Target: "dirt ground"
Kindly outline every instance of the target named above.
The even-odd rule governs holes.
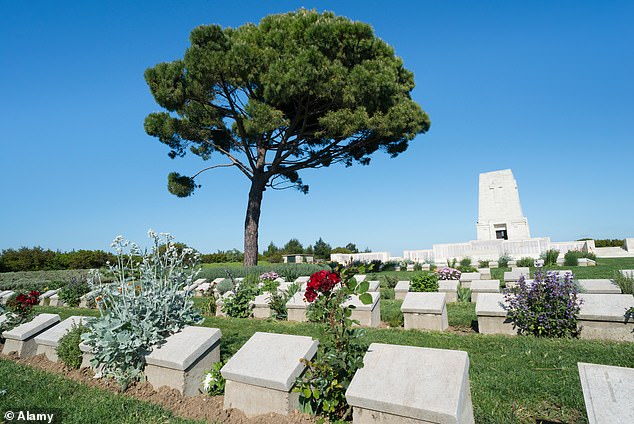
[[[264,424],[268,423],[285,424],[297,423],[306,424],[316,422],[316,418],[307,414],[294,413],[288,416],[284,416],[277,414],[267,414],[248,418],[240,411],[235,409],[223,410],[223,396],[212,397],[201,394],[195,397],[185,397],[176,390],[165,387],[155,391],[150,384],[146,382],[133,383],[125,392],[124,395],[161,405],[170,410],[176,415],[184,418],[231,424]],[[92,371],[87,368],[79,370],[67,370],[62,363],[52,363],[43,354],[30,358],[18,359],[16,354],[6,355],[0,354],[0,359],[6,359],[46,371],[55,373],[90,386],[114,392],[119,392],[119,387],[113,379],[94,379]]]

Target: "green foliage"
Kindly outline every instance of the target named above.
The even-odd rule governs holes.
[[[520,277],[517,286],[512,289],[506,289],[504,293],[508,319],[512,321],[519,334],[530,334],[541,337],[578,337],[581,330],[578,326],[578,317],[582,300],[578,298],[578,289],[571,274],[560,275],[550,272],[544,275],[540,267],[536,269],[534,283],[526,283],[524,276]]]
[[[140,262],[135,257],[141,253],[137,246],[126,241],[120,236],[114,240],[113,245],[118,254],[117,265],[110,268],[116,279],[116,284],[104,286],[99,279],[100,274],[96,271],[93,281],[94,287],[101,289],[102,297],[96,300],[100,316],[86,324],[90,331],[81,335],[82,340],[91,347],[94,353],[93,366],[103,365],[102,373],[106,376],[114,377],[124,390],[131,381],[138,378],[144,367],[144,356],[171,334],[176,332],[186,325],[191,325],[201,322],[202,317],[194,307],[190,291],[180,292],[186,285],[190,285],[196,276],[198,255],[193,255],[190,249],[185,249],[179,255],[169,234],[159,236],[152,231],[147,232],[154,244],[150,253],[145,253]],[[162,243],[167,246],[163,254],[159,253],[159,247]]]
[[[178,173],[174,172],[168,173],[168,191],[178,197],[187,197],[193,194],[194,190],[198,187],[195,182],[193,178],[186,176],[182,176]]]
[[[335,272],[341,277],[341,285],[338,290],[331,287],[327,289],[320,289],[320,283],[312,275],[308,285],[318,292],[317,298],[313,303],[318,302],[322,297],[327,299],[316,304],[316,308],[324,309],[318,315],[323,317],[322,322],[326,322],[318,353],[312,361],[302,360],[308,366],[305,375],[299,378],[294,389],[300,394],[300,404],[305,412],[325,416],[332,420],[344,419],[350,415],[352,409],[346,402],[345,393],[357,369],[363,367],[363,358],[368,346],[363,329],[351,327],[356,322],[350,319],[352,312],[352,306],[343,306],[349,296],[357,295],[363,303],[368,304],[372,299],[367,292],[368,282],[357,283],[354,274],[364,273],[365,269],[338,268]]]
[[[434,272],[416,272],[411,278],[410,291],[415,292],[438,292],[438,277]]]
[[[540,256],[540,258],[544,260],[544,265],[547,266],[554,266],[557,264],[557,260],[559,255],[559,251],[554,249],[550,249],[545,252],[543,252]]]
[[[634,278],[624,276],[620,271],[614,271],[614,275],[613,279],[620,288],[623,294],[634,294]]]
[[[457,258],[453,258],[452,260],[447,259],[447,263],[448,267],[453,268],[457,268],[457,262],[458,264]]]
[[[244,255],[242,252],[236,249],[229,249],[231,250],[223,251],[219,250],[215,253],[207,254],[202,254],[201,259],[202,263],[221,263],[234,262],[238,263],[243,261]]]
[[[0,254],[0,272],[44,271],[52,270],[81,269],[99,268],[105,266],[107,261],[113,261],[114,257],[112,254],[99,250],[94,251],[90,250],[84,250],[65,252],[46,250],[40,247],[27,248],[26,246],[19,249],[9,249],[3,250]]]
[[[304,249],[302,245],[297,238],[292,238],[286,243],[282,249],[283,254],[302,254],[304,253]]]
[[[327,260],[329,257],[332,249],[330,245],[327,243],[320,237],[318,241],[316,243],[315,241],[314,249],[314,253],[316,258]]]
[[[498,264],[499,268],[504,268],[508,267],[508,262],[513,259],[509,256],[510,255],[505,254],[501,256],[500,256],[498,260]]]
[[[624,243],[624,239],[594,239],[595,247],[623,247]],[[581,239],[584,240],[593,240],[591,239]]]
[[[381,321],[387,323],[389,327],[396,328],[402,328],[404,324],[404,318],[403,314],[401,310],[402,300],[397,300],[393,299],[385,300],[382,297],[381,304]]]
[[[516,261],[516,265],[519,267],[533,267],[534,265],[534,259],[529,257],[524,257]]]
[[[85,294],[90,292],[91,288],[89,284],[84,280],[78,280],[73,278],[69,283],[60,289],[58,293],[59,299],[70,306],[74,307],[78,306],[80,302],[80,298]]]
[[[290,298],[298,292],[301,288],[300,284],[296,283],[292,283],[286,290],[272,292],[269,305],[270,309],[271,309],[273,318],[280,320],[287,320],[288,314],[286,304]]]
[[[225,278],[224,280],[220,281],[217,285],[217,289],[218,293],[222,296],[223,295],[229,291],[233,290],[234,287],[234,283],[233,279],[229,278]]]
[[[387,274],[383,274],[379,276],[379,280],[381,280],[382,286],[386,288],[389,288],[394,289],[396,286],[398,282],[398,277],[391,275]]]
[[[487,260],[480,260],[479,263],[479,267],[482,268],[488,268],[489,266],[489,261]]]
[[[262,281],[262,285],[260,288],[259,294],[266,292],[272,293],[276,293],[278,288],[281,284],[277,281],[273,280],[266,280],[266,279]]]
[[[565,253],[564,258],[564,266],[577,266],[579,257],[578,253],[575,251],[569,251]]]
[[[26,290],[24,291],[36,290],[43,292],[50,289],[57,289],[67,284],[74,279],[81,280],[87,280],[89,274],[89,270],[53,270],[49,271],[28,271],[0,273],[0,290]],[[106,278],[105,281],[111,281]]]
[[[203,387],[203,392],[210,396],[214,396],[223,395],[225,387],[226,382],[220,371],[223,366],[224,366],[224,362],[220,361],[213,364],[211,369],[205,372],[205,376],[202,383]]]
[[[422,264],[418,263],[415,263],[413,269],[415,271],[422,271]]]
[[[82,362],[82,353],[78,346],[81,342],[81,335],[89,331],[88,328],[82,325],[77,325],[73,324],[71,328],[60,340],[56,351],[60,361],[70,369],[79,369]]]
[[[252,310],[251,303],[260,292],[258,285],[259,280],[257,276],[253,275],[248,275],[245,279],[234,286],[234,295],[229,295],[223,299],[222,311],[230,317],[239,318],[247,318],[251,316]]]
[[[458,302],[466,303],[471,302],[472,291],[470,288],[464,287],[463,287],[461,283],[459,283],[457,289],[457,296]]]

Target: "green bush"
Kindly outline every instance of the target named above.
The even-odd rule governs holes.
[[[79,347],[81,340],[81,335],[89,331],[88,328],[82,325],[77,325],[73,324],[72,328],[60,339],[58,346],[56,349],[57,354],[61,362],[71,369],[79,369],[82,362],[82,353]]]
[[[578,260],[579,256],[577,251],[568,251],[564,256],[564,266],[578,266]]]
[[[59,290],[58,295],[60,300],[72,307],[77,307],[80,302],[80,298],[91,291],[90,285],[84,280],[78,280],[74,278],[70,282]]]
[[[479,267],[482,268],[488,268],[489,266],[489,262],[491,261],[485,260],[480,260],[479,263]]]
[[[141,375],[145,364],[145,355],[156,345],[187,325],[199,324],[203,319],[191,298],[192,292],[188,291],[182,292],[183,288],[195,280],[198,268],[197,255],[192,255],[191,249],[185,249],[179,254],[169,234],[158,235],[150,230],[148,234],[154,244],[150,253],[144,254],[142,261],[138,261],[136,245],[130,243],[119,236],[113,241],[113,246],[118,252],[117,266],[111,269],[117,280],[116,284],[108,290],[103,290],[102,299],[97,305],[100,313],[99,318],[88,321],[86,325],[90,331],[81,335],[83,341],[92,348],[94,355],[91,365],[96,366],[103,365],[102,372],[104,376],[115,378],[123,390]],[[92,284],[103,287],[99,282],[99,273],[96,273]],[[131,275],[139,276],[137,280],[130,280]],[[165,245],[161,254],[160,249],[161,245]]]
[[[258,286],[259,280],[257,276],[250,275],[234,287],[234,295],[226,297],[223,300],[222,311],[230,317],[239,318],[247,318],[251,316],[252,312],[252,308],[250,304],[260,292]]]
[[[395,292],[393,288],[389,288],[381,287],[380,290],[381,299],[387,299],[385,300],[395,299]]]
[[[623,239],[594,239],[595,247],[623,247],[624,243]]]
[[[615,271],[614,276],[614,280],[619,287],[620,287],[623,294],[634,294],[634,278],[630,278],[625,276],[619,271]]]
[[[513,259],[508,255],[505,254],[505,255],[500,256],[498,260],[498,265],[500,268],[504,268],[508,267],[508,262]]]
[[[462,302],[466,303],[471,302],[472,291],[470,288],[464,287],[459,283],[457,290],[457,296],[458,302]]]
[[[559,251],[554,249],[550,249],[540,255],[540,258],[544,260],[544,265],[547,266],[553,266],[557,264],[557,259],[559,255]]]
[[[272,313],[272,317],[278,320],[286,320],[288,315],[287,310],[286,304],[290,298],[296,294],[301,289],[301,285],[298,283],[293,283],[285,290],[280,291],[276,291],[272,293],[271,298],[269,305]]]
[[[516,263],[518,267],[533,267],[534,265],[534,259],[529,257],[524,257],[520,259],[516,261]]]
[[[410,291],[415,292],[438,292],[438,277],[435,273],[429,272],[420,272],[413,275],[411,279],[410,287]]]

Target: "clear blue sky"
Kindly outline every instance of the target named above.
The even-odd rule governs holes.
[[[246,179],[235,169],[220,169],[204,174],[199,181],[203,186],[192,198],[178,199],[166,191],[166,175],[171,171],[192,175],[202,164],[197,157],[169,160],[167,147],[143,132],[143,117],[158,109],[143,79],[145,68],[183,57],[192,28],[209,22],[231,27],[260,20],[263,16],[304,7],[326,10],[371,24],[378,35],[392,45],[416,78],[413,96],[431,116],[431,130],[411,143],[410,149],[395,160],[377,155],[370,166],[306,171],[301,176],[310,186],[309,196],[295,191],[265,192],[261,221],[260,250],[272,241],[279,245],[296,236],[306,245],[322,237],[334,247],[351,241],[360,246],[401,255],[403,249],[429,249],[433,243],[468,241],[476,235],[478,173],[511,167],[518,183],[522,205],[533,236],[549,236],[556,242],[588,237],[600,238],[634,236],[634,1],[538,1],[524,2],[358,1],[322,2],[300,1],[212,1],[92,2],[10,1],[0,1],[0,169],[3,190],[0,208],[0,248],[40,245],[49,249],[106,249],[117,233],[143,243],[148,228],[172,233],[177,239],[205,252],[241,247],[247,192]]]

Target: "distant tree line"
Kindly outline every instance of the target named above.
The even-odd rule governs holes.
[[[99,268],[105,266],[107,261],[113,262],[116,258],[113,254],[99,250],[81,250],[66,252],[54,251],[37,246],[32,248],[24,247],[17,249],[9,249],[3,250],[0,254],[0,272],[36,271],[45,270],[84,269]]]
[[[285,244],[281,247],[277,247],[272,241],[268,246],[261,256],[261,259],[271,262],[282,262],[282,255],[293,254],[308,254],[313,255],[317,259],[328,260],[331,253],[359,253],[360,251],[354,243],[349,243],[343,246],[333,248],[320,237],[314,244],[304,247],[298,239],[292,238]],[[365,252],[370,251],[367,248]]]
[[[106,262],[114,263],[117,259],[114,254],[99,250],[75,250],[67,252],[55,251],[37,246],[2,250],[0,254],[0,272],[36,271],[47,270],[84,269],[100,268],[106,266]],[[274,263],[282,262],[282,255],[289,254],[311,254],[317,259],[328,260],[331,253],[360,253],[355,243],[349,243],[343,246],[333,248],[320,237],[315,243],[304,247],[298,239],[292,238],[281,247],[277,247],[272,241],[258,259]],[[236,248],[228,250],[219,250],[215,253],[201,254],[201,262],[206,263],[212,263],[243,262],[244,253]],[[188,246],[182,243],[175,243],[176,247],[179,252]],[[368,252],[369,248],[363,251]]]

